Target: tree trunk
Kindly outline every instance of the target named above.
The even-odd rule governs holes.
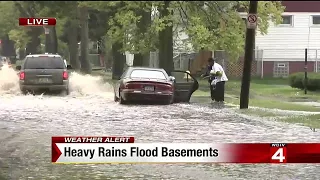
[[[51,46],[52,50],[51,48],[52,53],[56,54],[57,52],[58,54],[58,39],[55,26],[51,28],[51,33],[50,31],[51,35]]]
[[[166,26],[163,30],[159,32],[159,67],[165,69],[169,76],[174,69],[173,56],[173,27],[171,26]],[[173,13],[173,12],[168,10],[169,4],[170,6],[170,1],[166,1],[165,0],[163,9],[160,10],[160,17],[165,17]],[[167,24],[171,22],[168,19],[165,23]]]
[[[78,21],[76,20],[71,20],[70,22],[70,26],[68,29],[68,45],[70,56],[70,63],[73,69],[74,69],[77,71],[81,70],[80,69],[80,64],[78,52],[78,43],[77,39],[78,29]]]
[[[43,27],[32,27],[27,33],[28,36],[31,37],[31,41],[26,45],[26,53],[27,55],[32,54],[36,54],[41,53],[40,48],[41,41],[39,37],[42,33],[44,33]]]
[[[90,74],[92,71],[91,63],[90,63],[88,55],[89,55],[88,42],[89,44],[88,29],[88,8],[86,7],[80,7],[80,16],[81,34],[81,56],[80,60],[81,64],[81,71],[86,74]]]
[[[113,61],[112,75],[112,79],[119,79],[121,76],[123,72],[124,65],[126,57],[127,56],[123,55],[124,54],[119,51],[122,49],[122,43],[120,42],[116,42],[118,43],[114,43],[112,47]]]
[[[138,66],[142,67],[143,65],[143,57],[141,53],[136,53],[138,54],[134,54],[133,66]]]
[[[106,53],[104,53],[105,55],[104,59],[105,61],[105,66],[107,69],[112,67],[112,65],[111,65],[113,60],[111,59],[113,59],[112,50],[112,44],[110,42],[110,37],[109,39],[107,35],[103,40],[104,48],[102,51]]]
[[[27,43],[26,48],[26,53],[27,55],[32,54],[36,54],[40,53],[39,48],[39,46],[41,42],[39,37],[37,36],[32,36],[31,38],[31,42]]]
[[[0,45],[2,46],[1,48],[1,52],[0,54],[3,56],[10,57],[15,56],[14,42],[13,41],[9,39],[9,35],[7,33],[2,39],[2,41]]]
[[[152,22],[151,17],[151,9],[150,7],[150,11],[144,12],[142,18],[146,28],[150,27]],[[149,67],[147,66],[149,66],[150,58],[150,51],[143,53],[143,66]],[[144,30],[147,31],[147,30],[148,29]]]
[[[150,11],[145,11],[144,9],[140,9],[135,13],[139,16],[141,16],[141,18],[139,22],[137,24],[139,31],[138,33],[140,34],[144,34],[147,33],[148,28],[151,26],[151,8]],[[134,54],[134,57],[133,66],[149,66],[149,64],[150,52],[139,52],[141,53]]]
[[[19,48],[19,59],[17,60],[21,60],[25,58],[26,56],[26,54],[25,49],[21,48]]]

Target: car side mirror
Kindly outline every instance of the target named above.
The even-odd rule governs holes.
[[[175,77],[171,76],[169,76],[169,80],[173,82],[174,80],[175,82]]]
[[[72,68],[72,66],[71,65],[67,65],[67,70],[71,70]]]
[[[21,66],[17,65],[19,66],[16,66],[16,70],[20,70],[19,71],[21,70]]]

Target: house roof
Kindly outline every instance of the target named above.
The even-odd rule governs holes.
[[[282,5],[286,7],[285,10],[285,12],[316,12],[320,13],[320,1],[282,1]]]

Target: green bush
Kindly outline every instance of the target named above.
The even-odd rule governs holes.
[[[300,73],[295,73],[290,75],[289,78],[289,83],[292,88],[304,89],[305,86],[303,85],[305,84],[304,79],[304,72],[298,72]],[[314,91],[320,90],[320,73],[308,73],[307,90]]]

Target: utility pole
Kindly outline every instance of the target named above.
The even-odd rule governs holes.
[[[251,75],[251,70],[252,62],[254,58],[254,48],[255,36],[255,32],[257,25],[257,17],[258,1],[250,1],[249,10],[249,12],[247,18],[247,26],[246,35],[245,48],[244,65],[243,70],[242,81],[240,99],[240,109],[248,109],[249,99],[249,94]]]
[[[50,33],[49,35],[50,29],[48,27],[44,27],[45,33],[45,52],[48,53],[50,52]]]

